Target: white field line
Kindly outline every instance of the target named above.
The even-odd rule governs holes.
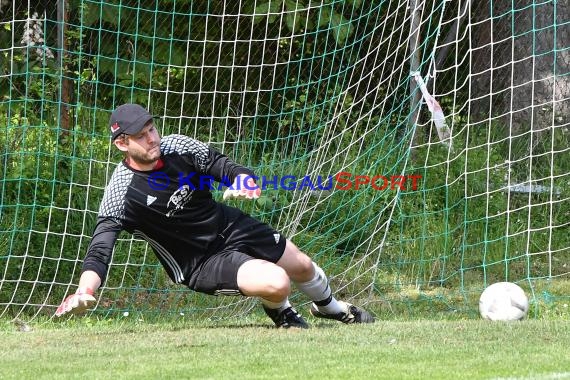
[[[570,372],[553,372],[555,373],[536,374],[523,377],[503,377],[493,378],[489,380],[553,380],[570,379]]]

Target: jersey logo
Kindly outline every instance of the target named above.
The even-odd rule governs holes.
[[[277,233],[273,235],[275,240],[275,243],[278,244],[280,239],[280,234],[277,234]]]
[[[149,206],[158,198],[150,195],[147,195],[146,205]]]
[[[173,193],[169,200],[166,208],[170,210],[166,214],[167,217],[170,217],[180,210],[191,200],[192,196],[193,190],[191,190],[189,185],[185,184]]]

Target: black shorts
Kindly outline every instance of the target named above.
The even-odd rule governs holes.
[[[275,263],[281,258],[285,250],[286,238],[270,226],[242,213],[235,221],[221,233],[215,248],[205,258],[196,269],[188,282],[188,286],[195,291],[215,295],[241,295],[237,282],[237,272],[241,265],[247,261],[254,259],[260,259]]]

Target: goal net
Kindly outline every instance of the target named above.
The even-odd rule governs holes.
[[[324,268],[338,297],[363,304],[382,317],[424,315],[421,310],[448,315],[476,314],[479,293],[490,283],[509,280],[525,288],[537,312],[555,310],[556,301],[569,299],[570,251],[570,4],[562,1],[535,1],[309,0],[207,1],[175,0],[78,0],[43,2],[0,0],[0,245],[0,316],[51,316],[65,295],[75,291],[105,186],[121,155],[110,143],[107,124],[112,109],[125,102],[139,103],[152,111],[161,134],[181,133],[203,141],[256,172],[263,181],[263,197],[255,202],[230,202],[280,230]],[[114,315],[126,312],[219,317],[250,312],[256,301],[230,297],[207,297],[171,283],[147,244],[125,233],[116,245],[107,281],[98,293],[97,314]],[[293,293],[294,303],[307,302],[299,293]],[[221,201],[221,190],[213,193]]]

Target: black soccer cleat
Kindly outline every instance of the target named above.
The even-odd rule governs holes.
[[[339,301],[340,305],[345,305],[347,309],[347,312],[342,312],[335,314],[327,314],[319,311],[317,307],[314,303],[311,306],[310,311],[313,316],[320,318],[331,319],[340,321],[346,324],[363,323],[374,323],[375,321],[374,317],[370,313],[365,310],[351,304],[343,301]]]
[[[277,328],[282,328],[286,329],[291,328],[300,328],[305,329],[309,328],[309,326],[302,316],[293,308],[289,307],[281,311],[274,309],[269,309],[264,306],[263,308],[265,312],[272,320],[275,324]]]

